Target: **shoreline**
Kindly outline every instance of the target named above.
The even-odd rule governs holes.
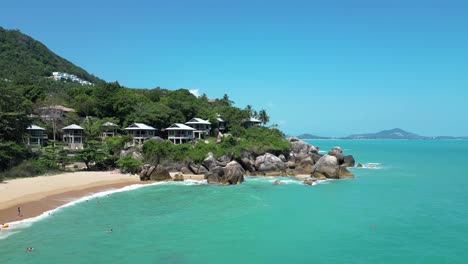
[[[128,174],[124,174],[106,171],[104,172],[91,172],[84,172],[66,173],[49,176],[43,176],[8,180],[0,184],[0,224],[22,221],[31,218],[39,216],[44,213],[87,196],[106,191],[117,189],[136,184],[145,184],[136,177]],[[18,216],[18,206],[21,210],[21,216]]]
[[[7,180],[0,184],[0,224],[20,222],[40,216],[45,213],[84,198],[89,197],[102,192],[118,190],[133,185],[147,185],[157,183],[153,181],[143,182],[137,176],[129,174],[124,174],[117,171],[81,171],[47,176],[42,176]],[[204,175],[185,174],[183,180],[204,180]],[[18,207],[21,207],[21,216],[18,216]],[[171,172],[171,177],[175,176]]]

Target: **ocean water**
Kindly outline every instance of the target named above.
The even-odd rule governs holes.
[[[0,230],[0,263],[235,263],[468,263],[468,169],[466,165],[468,141],[358,141],[319,140],[310,142],[325,151],[336,145],[341,146],[346,154],[353,154],[358,162],[366,164],[368,168],[353,168],[356,179],[323,182],[312,186],[306,186],[289,178],[248,177],[244,184],[236,186],[212,186],[199,182],[155,184],[133,190],[103,195],[99,198],[94,197],[55,211],[33,223],[23,224],[9,231]],[[272,185],[274,179],[285,179],[286,185]],[[31,253],[24,250],[29,246],[36,248]],[[112,227],[113,233],[104,232]]]

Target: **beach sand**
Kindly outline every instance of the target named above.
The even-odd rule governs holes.
[[[43,213],[83,197],[89,196],[96,193],[114,189],[118,189],[135,184],[143,184],[152,182],[141,182],[138,176],[127,174],[123,174],[117,171],[96,172],[94,171],[80,171],[82,172],[66,173],[56,175],[17,179],[8,180],[0,184],[0,224],[14,222],[37,216]],[[204,175],[185,174],[183,179],[204,180]],[[18,206],[21,210],[21,216],[18,215]],[[176,173],[171,173],[172,178]]]
[[[37,177],[8,180],[0,184],[0,224],[17,221],[36,216],[82,197],[96,193],[112,189],[117,189],[134,184],[141,184],[139,177],[128,174],[122,174],[116,171],[112,172],[108,171],[104,172],[84,172],[67,173],[49,176],[41,176]],[[21,216],[18,215],[18,206],[21,210]]]

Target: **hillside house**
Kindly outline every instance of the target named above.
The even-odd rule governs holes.
[[[189,142],[193,140],[194,138],[194,131],[197,130],[193,128],[184,124],[178,123],[176,123],[165,129],[168,131],[168,140],[175,144],[181,144]]]
[[[32,125],[27,128],[27,131],[28,135],[26,139],[26,144],[31,145],[36,145],[43,146],[47,143],[48,137],[46,133],[46,129],[43,128],[35,125]]]
[[[76,124],[73,124],[66,127],[62,128],[63,134],[63,140],[68,148],[71,149],[83,149],[84,137],[84,129]]]
[[[209,135],[211,130],[211,124],[209,121],[201,119],[202,118],[193,118],[184,124],[195,129],[195,131],[193,131],[194,137],[199,139],[204,138],[204,137]]]
[[[143,123],[134,123],[129,126],[129,127],[125,128],[128,134],[132,135],[133,137],[133,145],[139,145],[143,144],[146,140],[150,139],[155,136],[156,132],[156,129]]]

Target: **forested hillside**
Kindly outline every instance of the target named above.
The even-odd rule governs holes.
[[[0,29],[0,172],[8,171],[7,176],[21,177],[27,174],[31,176],[52,170],[63,169],[72,162],[81,161],[101,168],[118,165],[119,155],[129,140],[128,136],[116,137],[103,142],[99,137],[103,124],[110,121],[118,125],[120,130],[135,122],[147,124],[157,129],[157,136],[166,137],[164,129],[175,123],[184,123],[194,117],[209,120],[216,128],[218,114],[226,121],[232,138],[215,145],[214,140],[209,141],[212,145],[207,147],[201,144],[178,148],[182,150],[176,158],[198,158],[210,151],[218,153],[230,152],[239,154],[245,148],[261,150],[276,150],[281,151],[290,145],[282,137],[282,132],[274,128],[259,127],[252,130],[243,126],[241,122],[253,116],[260,119],[265,125],[270,120],[265,110],[256,110],[250,105],[242,109],[235,106],[227,94],[220,98],[209,100],[206,95],[196,96],[190,93],[188,89],[169,90],[157,87],[152,89],[133,89],[125,87],[116,82],[108,83],[90,75],[84,70],[57,56],[40,43],[18,31]],[[84,128],[85,140],[85,149],[80,152],[69,153],[61,147],[61,127],[76,123]],[[49,146],[33,151],[25,143],[25,139],[28,135],[26,129],[31,124],[38,125],[46,129],[49,140]],[[92,81],[96,85],[82,85],[78,83],[58,81],[46,77],[53,71],[61,71],[74,74],[84,79]],[[58,105],[74,109],[64,114],[55,116],[42,112],[44,108]],[[161,147],[167,146],[166,141]]]
[[[38,41],[22,33],[18,30],[6,30],[0,26],[0,79],[14,80],[18,81],[37,80],[51,75],[55,71],[73,74],[85,80],[95,83],[100,81],[98,78],[90,74],[83,69],[50,51],[47,47]]]

